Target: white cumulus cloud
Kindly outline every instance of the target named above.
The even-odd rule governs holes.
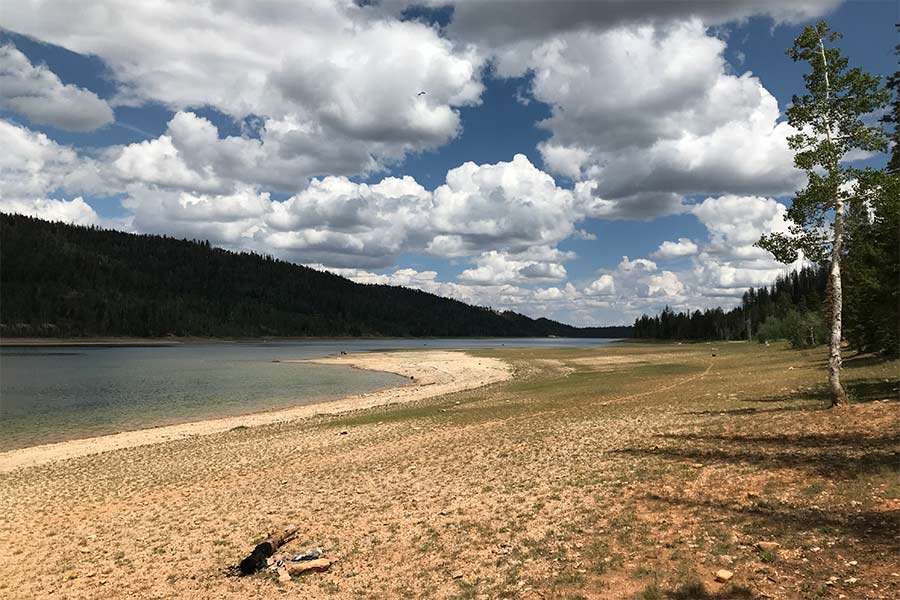
[[[44,65],[33,65],[24,54],[10,44],[0,45],[0,105],[25,116],[34,123],[50,125],[69,131],[80,132],[91,131],[113,122],[114,116],[110,106],[91,91],[72,85],[63,84],[57,75]]]

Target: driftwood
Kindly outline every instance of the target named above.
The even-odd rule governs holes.
[[[273,555],[281,546],[290,541],[295,537],[298,531],[298,527],[290,527],[272,535],[256,546],[250,554],[240,562],[239,567],[241,574],[245,575],[249,575],[267,567],[267,559]]]
[[[290,575],[301,575],[310,572],[322,572],[328,570],[331,564],[331,561],[325,558],[319,558],[317,559],[294,562],[292,561],[287,563],[286,566],[287,570]]]

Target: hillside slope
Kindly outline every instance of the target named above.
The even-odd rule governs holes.
[[[141,235],[48,222],[18,215],[0,214],[0,320],[4,336],[265,336],[511,336],[628,337],[629,327],[577,328],[546,319],[534,319],[512,312],[499,312],[403,287],[359,284],[339,276],[252,253],[236,253],[212,247],[207,243],[150,235]]]

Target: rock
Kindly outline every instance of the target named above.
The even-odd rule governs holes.
[[[338,433],[340,435],[348,435],[349,433],[348,431],[344,430],[343,430]]]
[[[735,560],[733,556],[727,555],[720,555],[716,558],[719,564],[725,566],[729,566],[733,564]]]
[[[776,550],[780,547],[779,543],[771,541],[762,541],[756,543],[756,547],[761,550],[765,551],[769,551],[771,552]]]
[[[290,575],[302,575],[311,572],[323,572],[329,569],[331,565],[331,561],[326,558],[320,558],[318,559],[287,563],[287,570]]]
[[[276,572],[278,576],[278,581],[284,583],[291,582],[291,577],[287,569],[283,567],[279,567]]]
[[[733,578],[734,574],[731,570],[721,569],[716,571],[715,578],[716,581],[724,583],[727,582]]]

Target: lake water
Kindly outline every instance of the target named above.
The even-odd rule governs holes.
[[[364,371],[341,366],[272,362],[293,359],[315,358],[346,352],[423,348],[562,347],[602,346],[613,341],[606,339],[520,338],[512,339],[370,339],[192,344],[136,347],[61,346],[47,347],[0,347],[0,451],[46,443],[150,427],[285,408],[377,390],[407,382],[395,374]]]

